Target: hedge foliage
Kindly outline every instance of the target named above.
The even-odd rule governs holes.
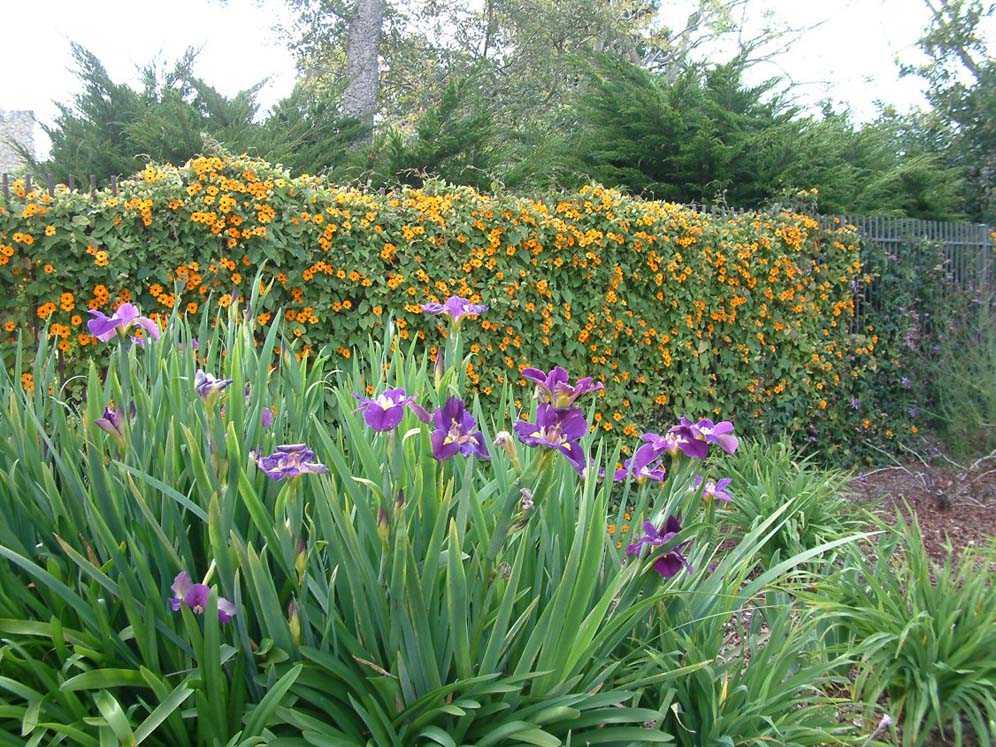
[[[678,205],[646,201],[592,184],[553,202],[433,184],[386,194],[333,186],[317,176],[292,177],[278,167],[245,157],[198,157],[181,167],[153,164],[120,185],[118,194],[27,191],[20,181],[0,213],[0,319],[8,354],[19,330],[56,337],[68,371],[97,351],[85,325],[87,308],[108,311],[129,300],[163,323],[174,308],[181,314],[196,314],[211,296],[224,308],[236,290],[245,296],[258,272],[267,289],[253,312],[262,326],[278,321],[300,357],[329,342],[342,356],[393,317],[402,339],[435,339],[427,333],[438,321],[421,313],[420,304],[457,294],[490,305],[480,324],[467,326],[468,378],[483,398],[492,398],[527,365],[547,368],[556,364],[612,383],[597,406],[597,427],[631,436],[660,417],[734,415],[743,431],[798,432],[820,444],[839,444],[854,427],[850,403],[864,371],[874,364],[875,330],[850,334],[855,291],[864,280],[856,233],[845,225],[827,231],[809,216],[753,214],[716,218]]]

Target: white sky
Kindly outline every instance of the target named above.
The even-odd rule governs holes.
[[[4,20],[3,47],[4,71],[0,76],[0,110],[33,109],[40,121],[51,122],[57,113],[54,101],[69,102],[80,88],[71,68],[70,40],[79,42],[98,56],[116,82],[137,83],[137,70],[157,56],[171,64],[190,46],[201,48],[195,72],[227,96],[268,79],[258,99],[265,109],[290,91],[295,73],[291,56],[273,29],[276,22],[288,16],[284,0],[169,0],[0,0],[0,15]],[[811,104],[828,97],[842,107],[849,107],[860,122],[874,117],[878,100],[904,111],[923,103],[920,80],[899,78],[896,60],[914,61],[919,58],[914,44],[929,20],[923,0],[751,0],[747,8],[753,17],[769,9],[791,26],[810,28],[775,64],[756,70],[759,79],[787,73],[799,85],[795,92],[801,103]],[[690,0],[664,0],[664,21],[679,24],[685,19]],[[992,23],[989,38],[996,38]]]

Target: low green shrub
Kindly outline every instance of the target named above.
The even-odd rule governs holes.
[[[733,500],[721,515],[722,521],[733,527],[736,535],[741,536],[748,530],[776,513],[784,512],[778,531],[769,538],[759,550],[766,566],[778,560],[795,556],[805,551],[855,532],[860,525],[856,512],[845,496],[847,476],[842,472],[817,466],[811,458],[797,456],[789,444],[783,441],[773,443],[763,440],[743,440],[736,454],[723,462],[721,469],[733,482]]]
[[[883,526],[881,538],[870,546],[853,545],[847,548],[845,568],[822,580],[806,600],[837,627],[847,651],[852,651],[858,666],[854,692],[871,707],[884,696],[894,721],[902,726],[902,744],[912,747],[926,744],[937,730],[956,745],[971,744],[970,732],[978,744],[991,745],[996,737],[996,599],[993,586],[994,546],[974,551],[965,548],[958,561],[933,562],[926,553],[918,525],[897,515],[895,528]]]

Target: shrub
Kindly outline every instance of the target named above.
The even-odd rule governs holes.
[[[949,558],[942,564],[931,562],[925,550],[918,526],[897,515],[895,528],[884,528],[870,559],[858,545],[849,547],[847,567],[823,580],[807,599],[839,628],[848,650],[852,650],[859,667],[854,690],[871,707],[884,695],[896,723],[901,724],[903,745],[925,745],[935,730],[953,738],[956,745],[966,744],[966,726],[980,744],[991,745],[996,731],[996,607],[992,581],[993,549],[964,552],[957,562]]]
[[[221,156],[197,158],[180,167],[153,165],[120,186],[120,193],[98,192],[93,198],[60,188],[53,197],[15,182],[11,202],[0,206],[0,313],[10,357],[16,330],[53,338],[68,374],[80,371],[96,349],[83,324],[88,309],[109,310],[130,299],[161,320],[174,310],[192,315],[212,296],[224,307],[261,267],[267,284],[252,311],[262,325],[280,317],[284,335],[298,342],[297,355],[313,354],[327,343],[345,357],[354,343],[384,327],[384,309],[394,309],[399,337],[433,348],[434,323],[421,315],[420,304],[458,294],[492,306],[486,321],[467,333],[467,349],[475,355],[467,384],[492,408],[504,384],[517,384],[521,367],[562,364],[613,384],[598,401],[595,416],[600,431],[632,436],[651,423],[672,420],[681,413],[736,413],[743,428],[803,431],[830,455],[841,454],[842,435],[854,432],[851,390],[871,360],[877,342],[872,334],[849,335],[853,306],[852,282],[863,275],[855,233],[844,226],[826,230],[810,217],[788,213],[715,218],[680,206],[637,199],[594,185],[549,202],[432,184],[383,195],[333,186],[316,177],[293,177],[265,162]]]
[[[783,441],[774,443],[760,439],[742,441],[736,454],[722,464],[722,468],[736,486],[733,500],[721,516],[723,521],[735,527],[739,536],[779,512],[783,517],[778,529],[759,550],[767,565],[855,532],[860,523],[853,508],[844,496],[846,477],[845,473],[816,466],[811,458],[797,458],[790,445]]]

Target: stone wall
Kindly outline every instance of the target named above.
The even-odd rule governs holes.
[[[29,152],[34,153],[35,145],[34,137],[35,123],[34,113],[30,111],[10,111],[0,110],[0,173],[13,173],[23,166],[24,162],[12,146],[11,140],[26,148]]]

